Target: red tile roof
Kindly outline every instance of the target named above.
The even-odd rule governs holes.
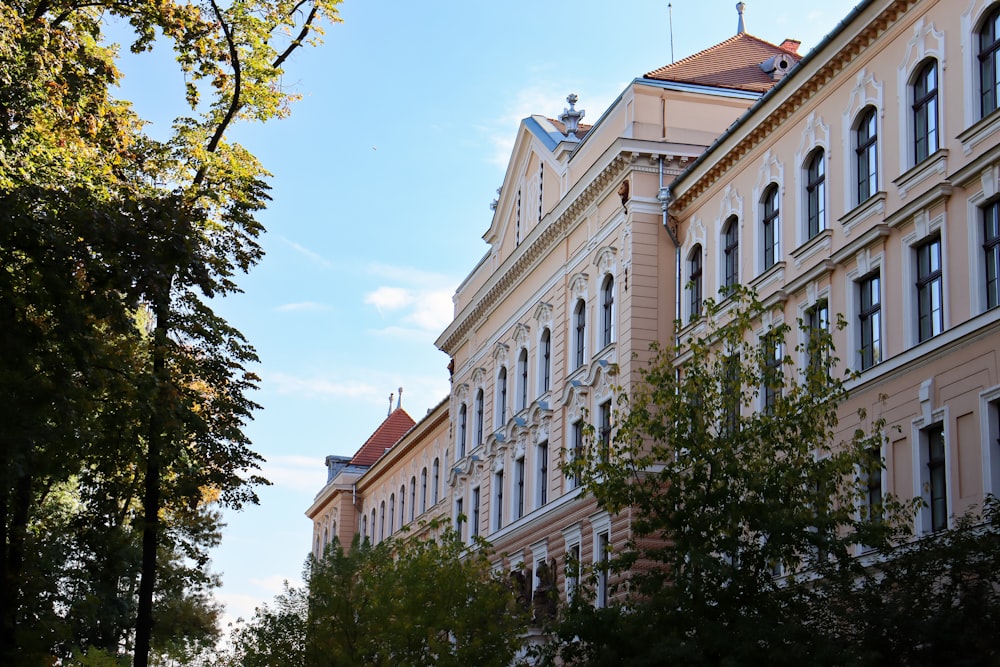
[[[589,124],[579,123],[577,133],[577,138],[582,139],[593,126]],[[566,133],[566,124],[557,119],[547,118],[564,136]]]
[[[676,62],[645,74],[644,78],[737,89],[763,93],[778,83],[760,68],[760,64],[775,55],[787,55],[796,64],[802,57],[793,50],[775,45],[748,34],[742,33],[716,45]],[[786,40],[785,44],[791,45],[792,40]]]
[[[375,463],[386,451],[397,443],[416,423],[402,408],[397,408],[387,417],[351,459],[350,464],[355,465],[364,465],[369,466]]]

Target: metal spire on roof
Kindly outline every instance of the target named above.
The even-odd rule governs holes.
[[[736,4],[736,8],[739,16],[738,23],[737,34],[743,34],[746,32],[743,14],[747,3],[741,1]]]
[[[401,409],[401,403],[403,391],[403,387],[398,387],[398,392],[397,409]]]
[[[393,393],[390,393],[389,398],[389,408],[387,413],[387,417],[391,416],[393,403],[395,397]]]
[[[576,110],[575,105],[579,98],[574,92],[566,98],[570,105],[569,109],[564,109],[564,113],[559,116],[559,120],[563,122],[566,126],[566,134],[568,139],[578,141],[579,139],[576,134],[578,130],[579,122],[584,116],[585,112]]]

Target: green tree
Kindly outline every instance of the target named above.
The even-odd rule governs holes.
[[[722,303],[707,302],[704,319],[674,347],[658,349],[630,396],[622,395],[611,457],[596,448],[568,466],[603,508],[615,513],[629,509],[636,537],[616,553],[611,566],[633,573],[622,588],[625,604],[597,611],[583,601],[567,610],[550,651],[569,664],[667,664],[816,664],[841,662],[838,645],[808,623],[816,578],[848,580],[861,574],[856,545],[882,546],[901,532],[907,509],[888,497],[875,507],[858,513],[868,471],[881,471],[882,461],[876,455],[883,437],[878,419],[838,442],[838,408],[846,396],[828,330],[802,327],[801,344],[790,349],[791,327],[780,324],[758,339],[766,311],[751,292],[736,287]],[[808,359],[800,370],[792,358]]]
[[[259,608],[253,619],[233,632],[234,664],[248,667],[299,664],[315,667],[332,665],[401,666],[438,665],[502,667],[513,663],[527,619],[527,610],[516,603],[515,593],[506,580],[493,572],[483,543],[470,549],[453,531],[447,531],[438,539],[406,538],[387,540],[376,545],[356,540],[346,552],[338,543],[331,544],[322,560],[307,562],[305,590],[290,589],[276,599],[275,606]]]
[[[34,665],[84,637],[112,655],[134,646],[135,664],[145,666],[154,636],[154,611],[174,584],[157,585],[161,554],[180,553],[199,570],[206,544],[173,527],[185,508],[199,508],[208,489],[229,507],[255,501],[259,459],[241,430],[256,405],[246,397],[257,381],[247,367],[256,357],[245,339],[211,310],[208,300],[236,291],[235,276],[260,260],[258,213],[268,200],[265,170],[245,149],[224,139],[237,121],[263,121],[286,114],[292,97],[279,83],[288,56],[313,38],[323,20],[336,20],[335,0],[251,0],[224,4],[38,1],[0,4],[0,346],[0,528],[4,550],[0,562],[0,663]],[[102,27],[115,16],[128,22],[134,31],[133,51],[149,50],[157,39],[169,42],[188,81],[187,100],[193,114],[175,121],[173,137],[160,143],[149,138],[127,102],[114,99],[117,47],[103,43]],[[123,610],[88,628],[74,627],[65,614],[87,596],[105,594],[119,571],[131,583],[140,572],[137,590],[126,584],[118,597],[136,612],[122,641]],[[106,528],[107,540],[85,535],[87,526]],[[83,531],[60,542],[56,528]],[[117,558],[134,552],[138,536],[138,561]],[[72,554],[70,543],[89,547]],[[101,562],[115,565],[100,576]],[[185,580],[197,590],[197,577]]]

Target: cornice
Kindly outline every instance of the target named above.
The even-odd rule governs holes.
[[[473,328],[477,327],[494,308],[496,304],[518,284],[521,277],[525,274],[555,247],[572,225],[602,193],[606,191],[632,163],[631,152],[620,152],[568,205],[528,246],[520,255],[487,290],[470,312],[462,316],[456,327],[450,331],[440,344],[440,349],[451,355],[455,347]]]
[[[720,145],[714,148],[723,153],[706,170],[701,176],[696,176],[690,187],[676,197],[673,211],[682,212],[717,183],[752,152],[767,141],[768,137],[829,85],[832,80],[844,70],[919,0],[895,0],[861,30],[802,83],[792,89],[785,98],[774,100],[775,108],[751,128],[731,146]],[[752,109],[741,120],[745,120],[757,113],[766,113],[762,110]],[[761,101],[765,106],[768,100],[766,96]]]

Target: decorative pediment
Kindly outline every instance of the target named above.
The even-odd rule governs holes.
[[[566,387],[563,398],[563,404],[566,408],[567,415],[570,421],[574,421],[585,418],[587,411],[587,400],[590,390],[588,386],[578,381],[571,381]]]
[[[816,147],[821,146],[828,150],[830,145],[830,134],[829,126],[819,117],[814,112],[809,114],[806,120],[806,125],[803,131],[799,147],[798,154],[800,157],[800,161],[804,160],[806,155]]]
[[[473,370],[471,377],[473,386],[479,387],[483,386],[487,377],[487,372],[485,368],[481,367],[478,367]]]
[[[538,325],[539,329],[546,328],[552,328],[553,314],[553,308],[551,304],[546,302],[540,302],[536,308],[534,314],[534,318]]]
[[[731,184],[727,184],[723,191],[722,197],[720,204],[719,217],[720,221],[724,221],[731,216],[735,215],[742,220],[743,218],[743,197],[735,187]]]
[[[615,260],[617,252],[616,248],[612,246],[605,246],[598,250],[593,263],[597,267],[599,274],[614,273]]]
[[[571,277],[569,285],[570,285],[570,291],[574,299],[586,299],[587,293],[588,274],[581,272]]]
[[[761,196],[766,188],[772,183],[777,183],[781,189],[784,179],[784,165],[769,148],[765,153],[761,161],[755,191],[757,199]]]
[[[513,340],[515,341],[515,345],[518,349],[527,347],[528,345],[530,329],[527,325],[520,323],[514,327],[513,336]]]
[[[495,344],[492,355],[495,363],[499,366],[506,366],[508,361],[509,347],[505,344],[499,342]]]

